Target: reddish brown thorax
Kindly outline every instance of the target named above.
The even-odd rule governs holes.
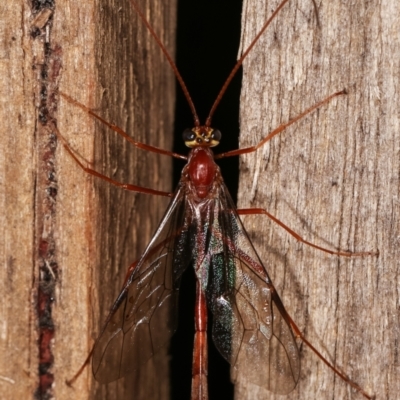
[[[209,148],[205,147],[197,147],[192,150],[188,166],[188,171],[190,180],[192,183],[198,197],[202,199],[206,197],[210,190],[215,177],[216,172],[218,168],[214,161],[213,153]]]

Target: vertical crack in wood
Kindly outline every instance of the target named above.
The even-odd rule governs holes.
[[[41,57],[34,60],[33,69],[37,71],[36,78],[36,101],[37,119],[35,136],[36,140],[37,172],[36,170],[35,215],[35,244],[36,248],[35,265],[36,277],[34,289],[36,293],[36,311],[38,335],[38,363],[39,381],[35,393],[35,399],[49,399],[53,397],[53,389],[54,377],[52,369],[54,362],[54,356],[52,350],[52,344],[55,334],[55,327],[52,315],[53,304],[55,297],[55,289],[60,277],[60,270],[57,261],[54,231],[57,201],[57,173],[55,163],[55,153],[57,146],[57,139],[51,128],[52,124],[55,123],[54,115],[57,105],[55,93],[61,66],[61,50],[59,46],[51,47],[50,36],[52,25],[52,17],[55,6],[55,1],[38,2],[33,0],[32,5],[33,20],[31,27],[31,36],[41,53]]]

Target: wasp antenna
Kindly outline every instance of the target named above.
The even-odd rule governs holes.
[[[148,30],[155,40],[157,44],[162,51],[171,67],[183,91],[185,97],[188,103],[192,113],[194,120],[194,125],[199,127],[200,122],[193,102],[190,95],[186,85],[175,63],[167,50],[161,40],[156,33],[150,24],[137,4],[135,0],[129,0],[132,6]]]
[[[210,111],[206,121],[206,126],[210,126],[212,117],[223,96],[225,93],[227,88],[240,67],[247,56],[259,39],[276,15],[283,7],[289,0],[283,0],[274,12],[273,12],[271,16],[265,23],[259,32],[244,52],[235,65],[222,87]]]

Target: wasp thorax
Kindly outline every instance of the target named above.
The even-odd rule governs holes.
[[[210,147],[214,147],[218,145],[221,139],[221,133],[219,130],[204,126],[199,126],[201,127],[197,127],[190,129],[186,129],[183,133],[183,139],[187,147],[191,148],[201,146]]]

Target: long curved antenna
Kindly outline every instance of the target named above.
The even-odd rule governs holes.
[[[208,128],[211,124],[211,119],[225,92],[230,83],[245,59],[260,37],[264,32],[276,15],[280,10],[289,0],[283,0],[276,10],[272,13],[271,17],[267,20],[259,32],[247,48],[239,59],[226,80],[221,89],[210,111],[205,124]]]
[[[160,39],[157,35],[152,27],[149,23],[137,4],[135,0],[129,0],[132,6],[148,30],[153,37],[160,48],[164,54],[174,73],[182,89],[190,108],[193,115],[194,120],[194,124],[196,127],[200,126],[200,122],[193,102],[190,95],[185,83],[175,63]]]

